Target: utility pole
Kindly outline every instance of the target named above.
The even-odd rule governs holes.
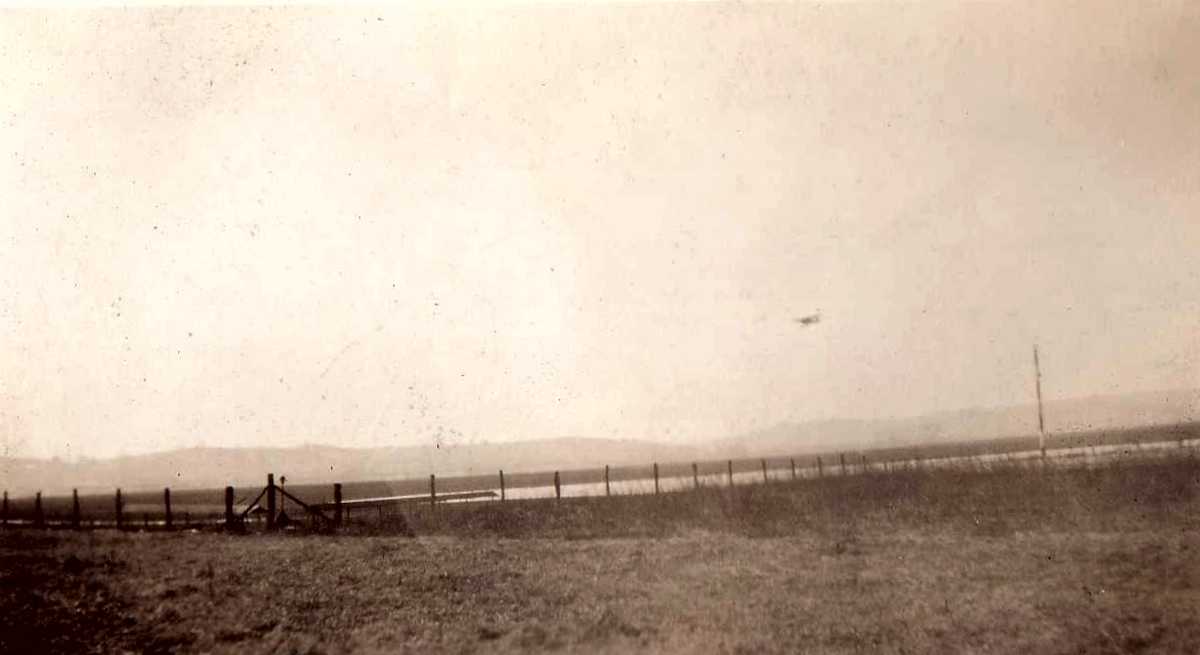
[[[1046,454],[1043,405],[1041,385],[1041,380],[1040,365],[1037,345],[1035,344],[1033,348],[1033,352],[1035,369],[1035,385],[1038,409],[1039,446],[1041,457],[1045,460]]]

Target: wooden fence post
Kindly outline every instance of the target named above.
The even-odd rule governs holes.
[[[343,510],[342,503],[343,499],[342,494],[342,483],[334,483],[333,487],[334,501],[334,524],[335,528],[341,528],[343,521]]]
[[[818,478],[823,477],[823,464],[822,459],[819,455],[817,458]]]
[[[732,460],[727,460],[727,465],[729,486],[732,487],[734,486],[734,481],[732,464]]]
[[[233,511],[234,501],[234,487],[226,485],[224,498],[225,508],[225,526],[228,531],[233,531],[235,526],[234,509]]]
[[[840,453],[839,456],[840,457],[841,471],[843,476],[847,475],[847,468],[846,461],[844,453]]]
[[[115,500],[116,526],[118,530],[123,529],[123,502],[120,488],[116,489]]]
[[[657,462],[653,463],[654,491],[656,495],[660,493],[659,476],[659,468]]]
[[[561,492],[560,475],[558,471],[554,471],[554,479],[555,499],[561,499]]]
[[[144,512],[143,515],[143,525],[144,529],[148,530],[149,526],[149,517],[148,513]]]
[[[765,484],[769,482],[767,468],[767,463],[765,459],[761,459],[761,465],[764,483]]]
[[[694,488],[699,490],[698,469],[698,465],[693,461],[692,466],[694,484]]]
[[[269,531],[274,530],[276,522],[276,490],[273,473],[268,473],[267,480],[267,502],[266,529]]]
[[[436,479],[435,474],[430,474],[430,496],[431,508],[436,508]]]
[[[867,459],[864,453],[861,457],[862,469],[863,473],[866,473],[868,470]]]
[[[0,527],[7,528],[9,517],[9,502],[7,489],[3,493],[2,507],[0,507]]]
[[[72,522],[72,528],[77,530],[80,529],[81,521],[81,515],[78,490],[73,488]]]
[[[797,472],[795,459],[791,457],[790,461],[791,475],[792,480],[795,481],[797,478]]]
[[[164,488],[164,492],[165,528],[168,531],[173,529],[173,519],[171,505],[170,488]]]
[[[41,528],[45,527],[44,517],[42,503],[42,495],[41,491],[37,491],[35,496],[34,523],[35,527]]]
[[[609,465],[605,465],[604,472],[605,495],[607,497],[611,495],[610,482],[610,472]]]
[[[499,471],[500,491],[500,499],[502,503],[506,500],[506,494],[504,472],[502,469]]]

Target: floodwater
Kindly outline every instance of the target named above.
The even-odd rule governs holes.
[[[862,460],[854,461],[848,458],[845,469],[837,462],[821,467],[796,467],[795,472],[796,479],[810,479],[822,476],[855,475],[867,472],[883,473],[894,470],[910,470],[920,468],[978,467],[984,469],[1009,465],[1034,467],[1040,465],[1040,450],[1023,451],[962,457],[948,457],[924,459],[904,459],[874,462],[868,461],[864,469]],[[1117,459],[1143,457],[1181,447],[1181,442],[1175,440],[1138,444],[1106,445],[1046,450],[1047,462],[1056,467],[1094,466]],[[581,497],[615,495],[653,494],[656,484],[651,476],[643,479],[611,481],[607,490],[604,482],[571,484],[566,478],[561,486],[561,497]],[[682,491],[699,486],[707,487],[728,486],[731,481],[727,473],[690,476],[659,477],[658,486],[660,492]],[[732,477],[732,484],[738,486],[793,479],[791,467],[766,469],[765,479],[763,471],[736,471]],[[555,498],[554,485],[532,487],[505,489],[505,497],[510,499]],[[1182,441],[1183,448],[1194,448],[1200,444],[1200,438]],[[499,499],[500,490],[498,486],[492,489]],[[466,502],[492,502],[475,500]]]

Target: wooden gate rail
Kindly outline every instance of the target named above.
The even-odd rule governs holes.
[[[268,491],[268,487],[264,487],[260,492],[257,497],[247,505],[245,510],[240,513],[240,517],[243,521],[251,511],[257,506],[259,502]]]
[[[304,502],[286,491],[281,487],[275,487],[280,494],[298,504],[308,512],[326,521],[328,525],[335,525],[334,520],[326,515],[314,506]]]

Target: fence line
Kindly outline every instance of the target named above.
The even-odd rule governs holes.
[[[274,474],[267,474],[267,485],[239,512],[233,486],[224,488],[224,516],[215,513],[196,521],[189,510],[183,513],[184,528],[223,525],[228,529],[243,530],[247,521],[262,517],[267,530],[276,530],[279,516],[276,500],[285,498],[297,504],[316,524],[336,528],[348,521],[352,508],[377,507],[382,518],[383,508],[428,502],[431,510],[442,504],[487,500],[508,500],[515,490],[517,498],[532,499],[545,497],[535,493],[544,486],[508,487],[503,469],[499,471],[499,494],[491,490],[438,492],[436,475],[429,476],[429,496],[417,495],[344,499],[342,483],[332,483],[332,502],[305,500],[275,484]],[[870,461],[865,453],[859,453],[859,467],[851,467],[845,453],[838,453],[841,475],[891,474],[900,471],[917,471],[966,465],[976,469],[1031,464],[1043,469],[1047,466],[1084,466],[1124,457],[1144,458],[1154,453],[1170,453],[1174,448],[1194,450],[1200,440],[1181,437],[1174,440],[1052,449],[1044,457],[1038,450],[957,456],[923,457],[919,451],[910,449],[905,458]],[[0,527],[16,526],[85,528],[84,514],[78,489],[72,489],[69,518],[64,519],[61,511],[47,514],[41,491],[34,494],[31,508],[22,511],[20,501],[11,499],[6,489],[0,509]],[[798,466],[796,458],[759,458],[762,484],[780,480],[782,471],[790,471],[790,480],[824,478],[824,460],[818,455],[813,466]],[[686,465],[671,465],[677,473],[664,477],[658,462],[651,463],[651,478],[632,478],[621,481],[627,487],[634,487],[631,493],[651,493],[643,486],[639,492],[636,484],[653,482],[653,494],[688,490]],[[138,505],[142,515],[141,527],[171,530],[176,527],[171,488],[163,488],[161,518],[152,518],[144,503]],[[114,491],[112,521],[90,517],[85,527],[128,529],[128,500],[119,487]],[[570,483],[560,471],[553,471],[553,498],[576,496],[599,495],[598,487],[594,493],[582,493],[599,483]],[[701,475],[699,462],[690,462],[691,490],[719,484],[720,473]],[[752,482],[753,469],[735,474],[734,460],[726,460],[727,487],[736,487],[739,478]],[[606,464],[603,470],[603,494],[610,497],[614,493],[611,467]],[[258,505],[265,495],[268,504],[265,510]],[[332,510],[332,519],[323,513]]]

